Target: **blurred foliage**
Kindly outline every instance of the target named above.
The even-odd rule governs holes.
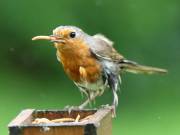
[[[65,74],[61,66],[56,60],[55,49],[46,41],[31,42],[31,37],[42,34],[46,35],[51,34],[53,29],[60,25],[75,25],[92,35],[96,33],[102,33],[114,41],[116,49],[129,59],[145,64],[154,66],[168,68],[169,74],[162,76],[156,75],[152,76],[125,74],[122,75],[123,83],[119,94],[120,102],[117,112],[117,117],[113,122],[113,135],[173,135],[180,135],[180,87],[179,83],[180,77],[180,15],[180,0],[122,0],[118,1],[114,0],[93,0],[89,1],[83,0],[38,0],[25,1],[19,0],[14,1],[10,0],[1,0],[0,5],[0,45],[0,61],[1,59],[0,69],[0,134],[4,135],[8,134],[7,125],[22,109],[29,108],[35,108],[39,109],[50,108],[62,108],[67,105],[78,105],[82,100],[81,96],[78,90]],[[97,105],[106,104],[111,102],[111,92],[105,92],[105,94],[96,101]]]

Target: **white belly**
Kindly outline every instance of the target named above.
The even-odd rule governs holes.
[[[99,79],[97,82],[93,83],[89,83],[85,81],[81,83],[74,83],[79,87],[81,87],[86,89],[90,91],[94,91],[103,90],[106,88],[106,83],[105,85],[102,79]]]

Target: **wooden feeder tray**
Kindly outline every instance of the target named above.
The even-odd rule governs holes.
[[[72,110],[70,114],[67,110],[40,110],[28,109],[24,110],[8,125],[9,131],[9,135],[112,135],[112,123],[111,110],[108,108],[102,108],[98,110]],[[47,123],[33,124],[33,121],[38,118],[45,118],[49,120],[59,119],[64,118],[71,118],[75,119],[79,114],[80,116],[80,121],[76,122],[69,122],[51,123]],[[89,120],[85,118],[89,116]],[[82,120],[85,119],[87,120]]]

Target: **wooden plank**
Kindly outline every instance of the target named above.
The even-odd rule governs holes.
[[[111,114],[111,109],[109,108],[102,108],[98,110],[93,116],[90,120],[90,122],[94,123],[95,125],[97,123],[98,124],[106,115]],[[98,126],[97,124],[96,126]]]
[[[34,111],[34,109],[27,109],[25,110],[24,110],[15,118],[14,119],[8,126],[9,127],[19,126],[25,124],[29,124],[27,123],[31,122],[32,118],[32,114]]]
[[[13,120],[8,126],[9,130],[9,135],[22,135],[22,130],[21,126],[22,126],[31,122],[32,120],[32,114],[34,111],[34,109],[28,109],[24,110],[15,118]]]
[[[100,125],[97,129],[97,134],[100,135],[112,135],[112,115],[113,114],[109,113],[100,121]]]
[[[22,132],[22,135],[84,135],[84,131],[82,126],[77,126],[61,127],[49,127],[43,126],[45,127],[41,126],[43,127],[34,127],[24,128]]]

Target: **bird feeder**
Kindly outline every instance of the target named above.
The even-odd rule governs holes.
[[[73,111],[69,112],[66,110],[40,110],[28,109],[24,110],[8,125],[9,131],[9,135],[112,135],[112,124],[111,109],[107,108],[100,108],[102,109],[94,110],[71,110]],[[39,122],[38,124],[37,120],[44,120],[44,119],[49,121]],[[69,119],[70,119],[70,121],[62,121]]]

